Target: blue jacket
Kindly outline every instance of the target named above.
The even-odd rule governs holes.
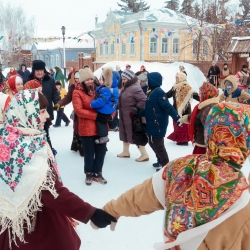
[[[168,124],[169,116],[170,115],[173,119],[174,121],[178,121],[180,118],[177,112],[173,106],[169,103],[168,98],[166,94],[160,87],[162,83],[161,81],[158,82],[154,81],[150,81],[151,76],[150,76],[148,84],[149,84],[149,88],[151,91],[148,95],[146,100],[145,109],[138,112],[138,116],[142,116],[141,117],[145,116],[146,120],[146,131],[148,135],[148,136],[157,137],[164,137],[166,134]],[[150,74],[148,75],[152,74],[154,73],[148,73]]]
[[[31,71],[27,70],[26,64],[22,64],[21,66],[21,70],[20,68],[17,73],[22,77],[23,81],[23,83],[26,83],[29,79],[30,72]],[[22,66],[25,66],[25,70],[23,73],[22,69]]]
[[[109,88],[104,85],[100,86],[96,88],[96,93],[97,99],[92,101],[91,103],[91,107],[95,109],[96,109],[97,112],[104,114],[113,114],[116,110],[116,109],[118,102],[119,95],[118,86],[118,82],[113,80],[111,88]]]

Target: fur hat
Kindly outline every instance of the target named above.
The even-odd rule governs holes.
[[[46,71],[45,65],[46,66],[45,64],[46,63],[41,60],[34,60],[33,62],[32,69],[33,73],[35,70],[42,70]]]
[[[129,80],[132,80],[135,76],[134,72],[130,70],[127,70],[127,69],[123,71],[121,75],[121,77],[125,78]]]
[[[90,68],[83,68],[85,69],[80,69],[79,72],[79,79],[80,83],[81,83],[88,79],[93,79],[93,80],[95,79],[93,73]]]
[[[116,71],[114,71],[112,67],[107,67],[105,68],[104,69],[103,74],[103,78],[105,86],[109,88],[113,87],[117,87],[118,83],[119,85],[120,79],[120,74]]]

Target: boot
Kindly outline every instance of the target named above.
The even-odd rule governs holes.
[[[140,162],[149,161],[149,157],[146,151],[146,150],[145,146],[139,146],[139,150],[141,154],[141,156],[135,160],[138,162]]]
[[[129,143],[123,142],[123,152],[122,153],[117,155],[117,157],[124,158],[130,158],[129,147]]]

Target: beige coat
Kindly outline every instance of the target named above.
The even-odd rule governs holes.
[[[227,95],[226,97],[224,92],[220,95],[220,99],[219,102],[224,102],[222,101],[231,102],[236,102],[241,103],[250,104],[250,96],[246,91],[242,90],[239,95],[234,96],[238,88],[237,78],[235,76],[231,75],[225,79],[226,82],[226,80],[230,81],[233,85],[232,89],[227,93],[229,94],[227,98]]]
[[[250,250],[250,239],[249,235],[250,229],[250,202],[247,206],[226,220],[218,226],[211,230],[205,238],[197,250]],[[141,215],[149,214],[155,211],[164,209],[160,203],[155,195],[153,188],[152,181],[152,177],[141,184],[133,188],[126,192],[122,195],[116,200],[112,200],[105,205],[104,208],[105,211],[113,216],[117,219],[121,216],[137,217]],[[176,250],[179,248],[177,247],[169,249],[172,250]]]

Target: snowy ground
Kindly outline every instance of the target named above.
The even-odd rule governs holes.
[[[127,159],[120,159],[115,156],[122,151],[122,142],[119,141],[119,132],[109,132],[110,141],[107,146],[108,148],[103,169],[103,176],[108,180],[108,185],[102,185],[98,183],[94,183],[90,186],[85,186],[84,163],[84,158],[80,157],[79,154],[70,150],[71,141],[73,132],[72,121],[67,128],[62,121],[62,127],[57,128],[51,127],[50,132],[53,145],[58,150],[57,159],[58,165],[63,179],[64,185],[83,199],[96,207],[102,208],[109,200],[114,199],[127,190],[149,178],[156,172],[152,165],[156,160],[155,155],[151,149],[147,144],[147,150],[150,157],[149,162],[139,163],[135,162],[135,158],[139,156],[139,152],[136,146],[131,146],[130,150],[131,154],[131,158]],[[108,228],[96,230],[92,229],[90,225],[81,224],[78,229],[82,243],[81,250],[95,250],[99,249],[108,250],[149,250],[153,249],[153,243],[162,241],[162,227],[164,212],[159,211],[149,215],[136,218],[128,218],[124,217],[120,218],[115,231],[113,232]],[[193,148],[191,144],[188,146],[178,146],[173,142],[166,139],[165,144],[170,160],[192,153]],[[68,105],[65,110],[68,117],[72,110],[72,106]],[[173,131],[172,120],[168,127],[168,134]],[[69,204],[70,207],[75,204]],[[197,102],[193,101],[193,105]],[[247,162],[249,169],[249,162]]]

